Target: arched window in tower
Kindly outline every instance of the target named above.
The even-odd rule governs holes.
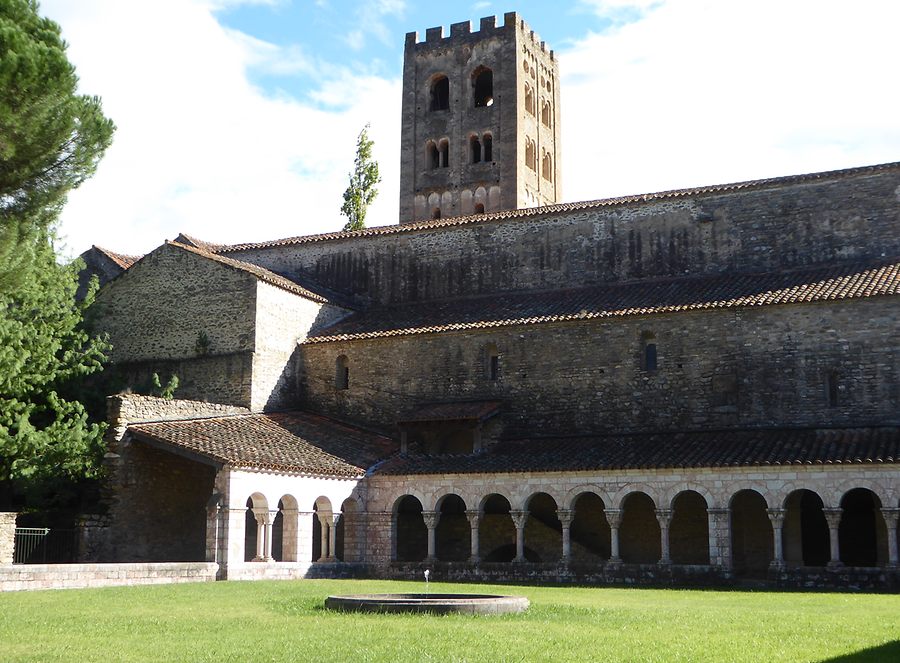
[[[435,207],[432,211],[431,218],[434,219],[440,219],[441,217],[441,211],[439,207]]]
[[[476,164],[481,162],[481,144],[477,136],[470,136],[469,143],[470,163]]]
[[[547,180],[552,182],[552,161],[551,157],[549,153],[544,153],[542,161],[542,174],[543,178]]]
[[[428,169],[435,169],[440,168],[441,156],[437,146],[434,141],[428,141],[426,148],[426,163]]]
[[[542,123],[549,128],[551,125],[551,106],[549,101],[545,101],[542,108],[541,117]]]
[[[491,69],[482,66],[476,69],[473,73],[473,81],[474,93],[473,97],[474,103],[474,107],[488,107],[493,105],[493,74]]]
[[[336,360],[335,385],[335,389],[339,391],[349,389],[349,361],[347,355],[340,355]]]
[[[529,114],[534,115],[534,93],[532,89],[531,85],[526,83],[525,86],[525,109]]]
[[[449,154],[449,141],[445,138],[440,141],[439,149],[440,155],[440,168],[447,168],[449,164],[448,156]]]
[[[525,160],[527,167],[533,170],[536,170],[536,162],[535,145],[534,141],[530,138],[526,137],[525,156]]]
[[[434,111],[449,110],[449,79],[444,75],[438,75],[432,81],[430,91],[430,110]]]
[[[474,213],[477,214],[482,214],[485,212],[485,208],[483,203],[476,203],[474,207]]]
[[[489,162],[493,161],[492,150],[492,133],[485,133],[482,138],[483,160],[485,162]]]

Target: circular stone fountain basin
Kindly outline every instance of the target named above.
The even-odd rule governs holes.
[[[531,605],[526,597],[512,596],[458,594],[372,594],[370,595],[330,596],[325,600],[325,608],[347,611],[393,613],[402,612],[446,614],[451,613],[486,614],[521,613]]]

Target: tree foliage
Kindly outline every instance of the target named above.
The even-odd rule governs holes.
[[[377,161],[372,158],[372,148],[374,141],[368,138],[369,123],[360,132],[358,137],[354,171],[349,174],[350,182],[343,195],[344,203],[341,208],[341,213],[349,218],[343,230],[359,230],[365,228],[365,219],[367,208],[377,196],[378,191],[375,187],[381,180]]]
[[[77,187],[95,172],[98,163],[111,141],[116,126],[103,115],[99,98],[75,94],[78,80],[73,66],[68,60],[58,24],[39,16],[36,0],[0,0],[0,288],[14,287],[22,266],[30,257],[21,247],[34,245],[40,235],[52,226],[69,190]]]
[[[82,377],[100,369],[106,343],[89,335],[82,318],[93,297],[92,293],[79,304],[74,300],[79,264],[59,265],[54,247],[54,229],[67,193],[93,174],[116,128],[102,113],[99,98],[75,94],[78,80],[65,54],[66,46],[55,23],[39,16],[36,0],[0,0],[0,510],[10,507],[13,483],[38,502],[49,496],[58,500],[63,498],[61,486],[98,472],[104,426],[89,422],[83,404],[63,393]]]

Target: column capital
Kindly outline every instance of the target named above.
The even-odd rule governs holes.
[[[655,514],[661,528],[668,528],[670,524],[674,512],[670,509],[655,509]]]
[[[839,527],[843,508],[823,508],[823,513],[828,523],[829,529],[835,529]]]
[[[623,509],[605,509],[604,514],[610,527],[616,529],[620,527],[623,516]]]
[[[517,530],[518,529],[524,529],[526,524],[530,513],[526,510],[510,510],[510,515]]]
[[[900,508],[886,508],[884,507],[880,509],[881,513],[889,528],[895,528],[900,520]]]
[[[570,527],[573,520],[575,516],[575,511],[567,509],[557,509],[557,516],[561,523],[564,528]]]
[[[482,518],[484,516],[484,512],[480,510],[466,510],[465,513],[471,527],[475,528],[479,526]]]
[[[342,512],[333,512],[332,515],[332,525],[336,528],[342,516]]]
[[[766,512],[774,528],[779,529],[783,526],[784,519],[786,514],[786,509],[774,508],[768,508]]]
[[[440,518],[441,513],[438,511],[423,511],[422,514],[426,527],[430,530],[436,529]]]
[[[271,524],[274,518],[268,508],[259,508],[253,507],[252,511],[256,520],[258,525],[267,525]],[[277,510],[273,513],[277,514]]]

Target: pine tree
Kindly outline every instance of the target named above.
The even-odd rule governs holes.
[[[359,230],[365,228],[365,218],[368,205],[374,200],[378,192],[375,187],[381,181],[377,161],[372,159],[372,147],[375,142],[369,139],[367,133],[370,126],[368,123],[360,133],[358,137],[354,171],[349,175],[350,183],[343,195],[344,203],[341,208],[341,213],[349,218],[342,230]]]

